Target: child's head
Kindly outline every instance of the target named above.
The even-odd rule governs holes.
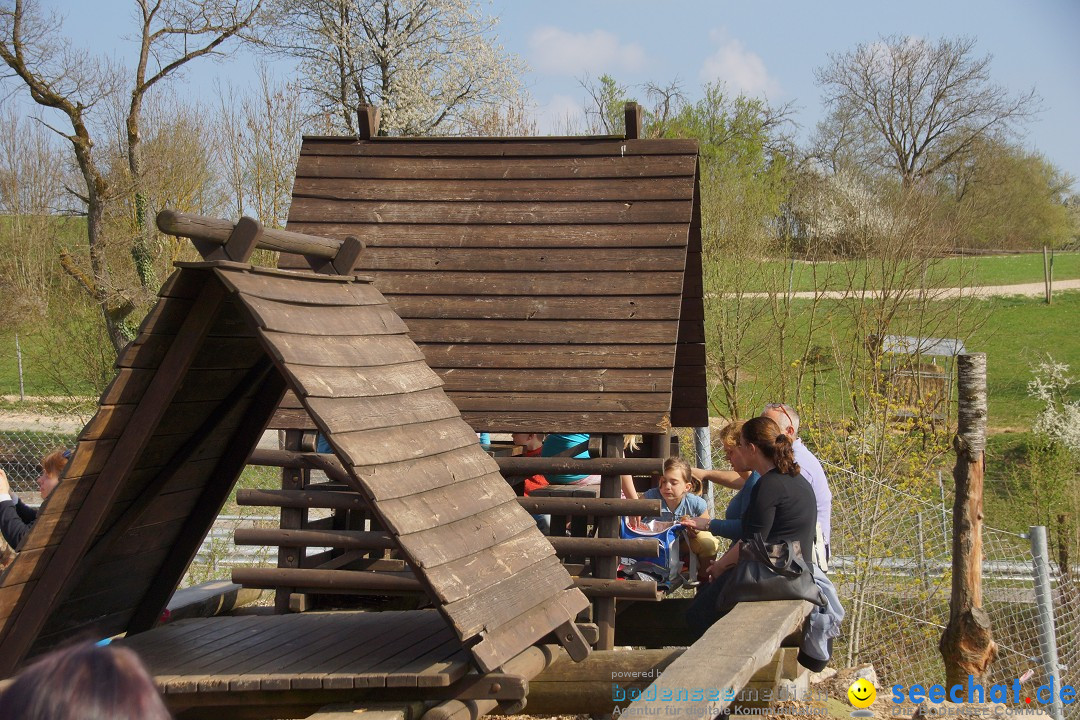
[[[512,433],[512,439],[513,443],[523,447],[527,450],[533,450],[542,446],[544,438],[544,434],[532,433]]]
[[[659,488],[661,495],[667,499],[680,500],[688,492],[697,492],[696,482],[692,477],[690,465],[680,457],[670,457],[665,460],[663,467],[663,475],[660,479]]]

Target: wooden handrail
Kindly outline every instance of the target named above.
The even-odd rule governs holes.
[[[229,240],[236,224],[229,220],[209,217],[170,210],[163,210],[157,214],[157,224],[159,229],[166,234],[200,240],[224,246]],[[338,240],[271,228],[263,228],[256,247],[262,249],[299,254],[333,260],[343,244]]]

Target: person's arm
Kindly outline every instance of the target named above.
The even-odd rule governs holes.
[[[736,542],[721,556],[710,565],[706,571],[711,581],[715,581],[721,574],[737,565],[741,543]]]
[[[714,535],[734,540],[741,538],[742,530],[742,518],[727,518],[725,519],[714,519],[709,521],[706,529]]]
[[[707,470],[699,468],[692,468],[692,476],[699,481],[716,483],[722,486],[737,490],[742,488],[750,473],[749,471],[743,472],[737,472],[733,470]]]
[[[17,498],[12,497],[8,480],[5,472],[0,469],[0,533],[11,547],[12,549],[16,549],[29,530],[29,525],[37,518],[37,511],[31,508]]]
[[[628,499],[638,499],[638,494],[631,475],[622,475],[620,477],[623,496]]]

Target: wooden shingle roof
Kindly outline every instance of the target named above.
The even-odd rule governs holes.
[[[308,138],[302,144],[288,229],[340,239],[353,235],[367,245],[358,263],[395,308],[468,423],[476,430],[511,430],[657,433],[674,426],[701,426],[707,422],[697,145],[694,141],[611,138]],[[282,256],[281,266],[307,266],[299,256]]]
[[[491,670],[572,618],[588,604],[488,456],[409,337],[405,325],[374,287],[360,278],[267,270],[240,263],[218,261],[185,265],[167,282],[138,336],[118,360],[119,373],[102,398],[98,413],[84,430],[63,479],[43,507],[18,556],[0,580],[0,675],[7,675],[24,659],[71,637],[91,633],[101,637],[147,629],[154,624],[232,488],[251,451],[286,390],[292,392],[329,441],[351,483],[395,541],[440,612],[482,669]]]

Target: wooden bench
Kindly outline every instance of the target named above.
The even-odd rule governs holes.
[[[621,713],[620,718],[639,717],[675,716],[688,720],[705,720],[717,717],[732,704],[738,691],[748,683],[757,671],[770,662],[786,637],[800,628],[814,606],[806,601],[777,601],[739,604],[727,615],[719,620],[699,639],[665,669],[661,675],[643,691],[628,694],[626,700],[633,700]]]

